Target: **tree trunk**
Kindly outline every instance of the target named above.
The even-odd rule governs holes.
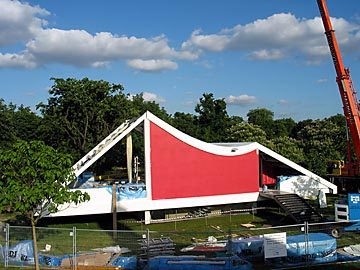
[[[36,232],[36,223],[32,218],[31,222],[32,232],[33,246],[34,258],[35,266],[35,270],[40,270],[39,264],[38,253],[37,241]]]

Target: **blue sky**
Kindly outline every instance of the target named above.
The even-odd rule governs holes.
[[[215,98],[224,98],[227,103],[227,110],[230,115],[237,115],[246,118],[247,111],[257,108],[267,108],[274,112],[275,119],[290,117],[297,121],[308,119],[322,119],[342,112],[340,97],[335,80],[335,72],[326,41],[316,1],[282,0],[156,0],[150,1],[142,0],[72,1],[46,0],[20,1],[0,0],[0,74],[1,78],[0,97],[7,103],[21,104],[35,108],[36,104],[47,101],[49,97],[48,90],[52,84],[51,77],[103,80],[124,85],[126,93],[134,94],[143,93],[146,100],[155,100],[171,114],[178,112],[194,113],[194,107],[204,93],[213,93]],[[342,53],[345,65],[350,68],[355,87],[360,84],[360,2],[352,0],[328,0],[327,4]]]

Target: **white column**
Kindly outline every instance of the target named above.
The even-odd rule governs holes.
[[[144,212],[145,216],[145,224],[150,224],[151,222],[151,215],[150,211],[146,211]]]

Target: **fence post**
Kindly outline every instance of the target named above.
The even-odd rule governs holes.
[[[112,186],[112,209],[113,227],[113,239],[116,240],[117,240],[117,196],[116,191],[117,187],[115,183]]]
[[[175,231],[177,231],[177,221],[178,213],[176,208],[175,221],[174,223]]]
[[[149,263],[150,257],[150,251],[149,253],[150,247],[150,232],[148,228],[147,230],[147,256],[146,254],[147,258],[147,263]]]
[[[231,240],[232,236],[232,232],[231,228],[229,228],[228,233],[227,240],[227,244],[228,248],[226,250],[226,254],[229,255],[234,255],[232,251],[233,250],[232,246],[232,242]]]
[[[304,231],[305,235],[304,233],[305,239],[304,238],[305,245],[305,264],[308,265],[309,257],[308,259],[309,247],[309,225],[307,221],[305,221],[304,224]]]
[[[77,259],[76,261],[77,250],[76,231],[76,227],[73,227],[72,233],[73,239],[73,269],[76,270],[77,268]]]
[[[5,251],[4,258],[5,256],[4,260],[5,258],[4,264],[6,268],[9,266],[9,256],[8,258],[9,254],[9,231],[10,227],[8,223],[6,223],[5,227],[3,229],[5,233]]]

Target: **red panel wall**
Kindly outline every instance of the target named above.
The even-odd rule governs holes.
[[[154,124],[152,122],[150,126],[151,154],[152,197],[152,199],[164,199],[218,195],[233,194],[259,191],[259,163],[256,151],[251,152],[243,155],[230,157],[211,154],[190,146],[179,140]]]

